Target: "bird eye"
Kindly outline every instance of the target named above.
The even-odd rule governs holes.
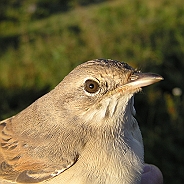
[[[87,91],[89,93],[94,93],[98,91],[99,90],[99,86],[98,82],[97,82],[93,80],[89,80],[91,79],[85,81],[85,86],[84,87],[85,91]]]

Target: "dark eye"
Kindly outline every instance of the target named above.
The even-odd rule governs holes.
[[[94,93],[98,91],[99,90],[99,86],[98,82],[97,82],[93,80],[90,79],[85,81],[85,86],[84,87],[85,91],[87,91],[89,93]]]

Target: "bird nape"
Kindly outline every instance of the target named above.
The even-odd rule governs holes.
[[[143,170],[144,160],[144,154],[142,138],[137,121],[134,117],[135,113],[133,101],[135,93],[141,90],[141,88],[164,79],[160,76],[152,73],[143,73],[134,69],[126,63],[108,59],[96,59],[84,63],[78,66],[73,70],[51,91],[40,98],[28,107],[16,115],[0,122],[0,175],[1,181],[20,183],[36,183],[43,182],[49,184],[139,184]]]

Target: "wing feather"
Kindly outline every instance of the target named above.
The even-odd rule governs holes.
[[[57,165],[50,165],[48,164],[46,159],[43,158],[35,159],[29,152],[25,141],[20,139],[19,136],[14,134],[12,126],[12,122],[14,121],[14,117],[10,118],[0,122],[0,178],[11,181],[21,183],[35,183],[43,181],[56,176],[64,171],[73,165],[77,160],[77,154],[75,158],[69,158],[69,160],[65,160],[66,163],[62,163]]]

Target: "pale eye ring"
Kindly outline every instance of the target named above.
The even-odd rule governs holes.
[[[89,79],[87,81],[86,79],[84,86],[84,90],[89,93],[96,93],[99,89],[99,83],[96,81]]]

